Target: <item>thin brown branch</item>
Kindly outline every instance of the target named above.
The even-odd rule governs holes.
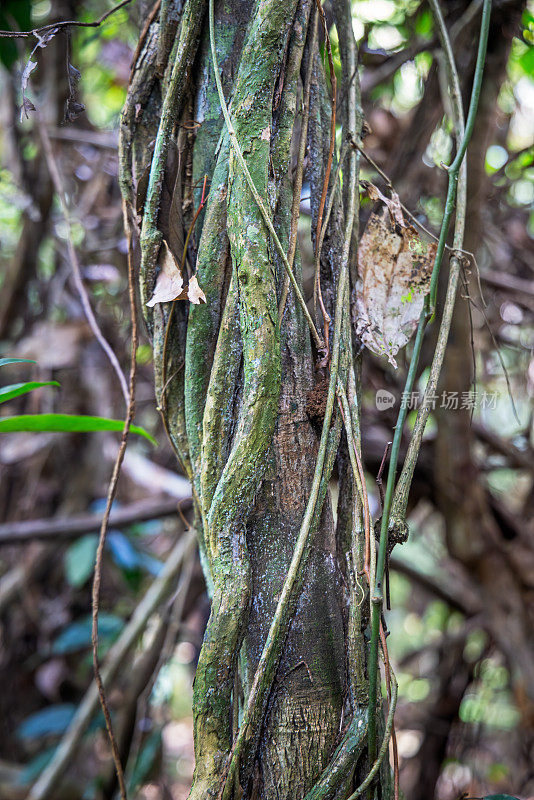
[[[0,546],[9,545],[25,544],[36,541],[69,541],[89,533],[98,532],[102,524],[102,514],[81,514],[65,518],[42,519],[19,521],[0,525]],[[159,499],[149,498],[112,511],[109,522],[111,527],[119,529],[137,523],[179,515],[192,507],[192,501],[189,496],[182,500],[174,499]]]
[[[159,12],[161,4],[161,0],[156,0],[146,20],[140,35],[136,48],[132,57],[130,75],[130,82],[132,81],[133,75],[137,67],[139,57],[144,47],[149,30],[156,17]]]
[[[452,590],[450,584],[446,586],[443,582],[421,572],[405,562],[404,560],[392,555],[389,560],[389,564],[392,569],[408,578],[423,590],[443,601],[453,609],[457,610],[468,616],[472,616],[480,611],[480,608],[476,606],[471,600],[459,592],[457,593]]]
[[[95,563],[95,568],[92,592],[92,637],[94,676],[105,720],[120,788],[121,800],[127,800],[127,793],[122,764],[117,743],[114,735],[112,722],[100,668],[98,652],[98,620],[103,557],[112,504],[115,496],[122,463],[127,446],[130,429],[135,413],[135,391],[136,385],[138,336],[135,282],[135,272],[133,260],[132,227],[126,203],[123,200],[123,214],[128,246],[128,280],[131,323],[131,349],[129,401],[121,440],[108,490],[106,507],[100,531]]]
[[[534,472],[534,454],[531,447],[522,451],[508,440],[503,438],[485,426],[477,422],[473,422],[473,429],[478,439],[500,454],[506,457],[510,465],[515,468],[526,470],[529,472]]]
[[[82,22],[73,20],[50,23],[44,26],[28,31],[0,31],[0,38],[25,38],[34,36],[37,38],[41,35],[49,31],[54,29],[78,27],[93,28],[99,27],[106,19],[123,7],[129,4],[133,0],[123,0],[118,5],[103,14],[98,20],[91,22]]]
[[[479,276],[483,282],[500,289],[510,292],[527,295],[530,297],[534,297],[534,281],[523,279],[513,275],[497,271],[485,271]]]
[[[118,361],[117,357],[101,331],[93,311],[86,288],[83,282],[78,256],[73,242],[70,216],[63,182],[59,167],[54,155],[53,150],[46,126],[38,115],[38,127],[49,172],[59,199],[64,219],[66,223],[67,245],[74,280],[80,299],[84,313],[94,335],[106,354],[118,378],[126,405],[129,405],[129,393],[125,378]]]

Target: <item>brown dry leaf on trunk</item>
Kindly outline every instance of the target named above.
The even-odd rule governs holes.
[[[414,228],[399,224],[397,213],[391,214],[390,201],[381,214],[371,214],[359,246],[358,259],[359,280],[357,286],[356,309],[356,331],[365,347],[379,355],[386,355],[393,367],[397,366],[394,356],[409,340],[417,326],[429,285],[436,252],[436,244],[424,242]]]
[[[191,303],[195,304],[206,303],[206,298],[204,293],[200,287],[197,278],[194,274],[189,281],[188,290],[188,297]]]
[[[161,270],[157,278],[152,298],[145,304],[149,307],[153,307],[158,303],[169,302],[178,298],[182,295],[183,285],[183,278],[177,263],[168,246],[164,239],[159,257]]]

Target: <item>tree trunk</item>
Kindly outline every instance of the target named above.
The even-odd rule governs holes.
[[[223,122],[210,49],[207,3],[200,0],[161,2],[161,27],[156,16],[143,33],[134,67],[121,129],[121,182],[132,225],[140,224],[140,294],[145,318],[154,346],[157,400],[179,462],[192,481],[201,556],[213,603],[194,684],[195,773],[191,798],[218,797],[230,766],[229,787],[238,780],[247,798],[302,798],[316,784],[313,797],[343,797],[367,772],[363,733],[367,699],[363,632],[368,620],[357,578],[363,526],[355,524],[352,478],[339,413],[335,409],[323,452],[325,458],[311,524],[294,590],[289,596],[289,623],[283,623],[267,665],[261,659],[317,473],[319,442],[316,424],[325,416],[326,389],[325,358],[312,341],[308,324],[292,287],[280,319],[278,308],[286,280],[284,267]],[[297,182],[299,141],[303,125],[306,76],[311,75],[305,178],[310,185],[312,239],[315,247],[330,140],[330,98],[318,45],[321,29],[316,4],[310,0],[232,0],[215,4],[215,44],[226,101],[247,168],[286,253],[290,250],[294,186]],[[344,192],[335,194],[320,258],[321,290],[332,321],[337,307],[345,325],[338,375],[351,387],[356,422],[358,414],[349,328],[349,296],[340,277],[344,263],[355,275],[357,153],[351,148],[344,167]],[[359,137],[360,123],[355,48],[348,0],[333,3],[342,60],[341,114],[344,138]],[[194,305],[183,299],[147,307],[167,247],[186,276],[196,274],[207,304]],[[244,727],[237,772],[232,772],[231,749],[251,693],[256,691],[255,676],[262,688]],[[328,486],[336,460],[341,487],[336,527]],[[194,225],[194,213],[200,206],[204,176],[208,176],[209,196]],[[304,282],[297,248],[293,269],[299,286]],[[389,772],[382,771],[382,797],[388,793]],[[334,189],[335,162],[328,186],[327,202]],[[315,417],[308,416],[312,397]],[[182,260],[188,230],[192,231]]]

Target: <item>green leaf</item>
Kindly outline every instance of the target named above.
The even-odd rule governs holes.
[[[91,575],[93,571],[98,541],[98,537],[94,534],[88,534],[70,545],[65,554],[64,563],[66,576],[70,585],[76,588],[79,588],[84,585]]]
[[[63,630],[53,643],[51,649],[51,653],[55,655],[61,655],[74,652],[85,649],[91,645],[92,621],[91,614],[83,619],[73,623]],[[103,640],[102,643],[108,643],[117,637],[124,627],[124,621],[119,617],[115,615],[107,613],[101,613],[99,616],[99,639]]]
[[[0,358],[0,367],[11,364],[26,363],[36,363],[36,360],[26,359],[15,358],[9,357]]]
[[[56,381],[38,382],[32,381],[34,382],[19,383],[6,386],[0,388],[0,403],[6,402],[16,397],[30,392],[35,389],[47,386],[55,386],[59,387],[61,385]]]
[[[483,800],[518,800],[518,798],[517,797],[506,794],[497,794],[493,795],[487,795],[483,797]]]
[[[25,431],[54,432],[83,432],[108,431],[123,431],[124,421],[92,416],[83,416],[51,413],[53,414],[22,415],[0,418],[0,433],[20,432]],[[157,444],[155,439],[141,427],[132,424],[130,429],[132,433],[143,436],[156,446]]]
[[[57,704],[48,707],[27,717],[18,727],[16,733],[19,738],[28,740],[37,739],[50,735],[60,735],[67,729],[76,711],[76,706],[73,704]]]
[[[530,77],[534,72],[534,46],[529,46],[525,52],[519,57],[518,62],[520,66],[526,75]]]

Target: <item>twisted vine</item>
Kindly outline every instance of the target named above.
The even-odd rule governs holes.
[[[403,418],[399,417],[392,451],[377,559],[360,473],[354,468],[358,459],[360,394],[359,361],[353,354],[350,314],[351,289],[355,288],[358,229],[358,179],[361,119],[356,50],[348,0],[334,2],[342,66],[342,147],[337,151],[332,133],[334,118],[318,48],[317,13],[313,0],[242,0],[231,0],[224,9],[211,0],[186,0],[173,44],[166,26],[178,23],[172,0],[161,3],[159,26],[150,24],[125,109],[121,146],[121,182],[130,206],[134,206],[134,178],[142,173],[136,141],[141,123],[157,128],[139,237],[141,250],[140,287],[146,322],[153,339],[157,375],[173,376],[163,414],[177,453],[193,483],[201,554],[213,601],[194,685],[195,769],[191,798],[230,797],[239,784],[246,791],[256,779],[254,767],[277,695],[281,666],[302,599],[304,579],[318,533],[329,514],[328,485],[336,460],[348,494],[340,499],[337,551],[349,564],[348,635],[344,640],[347,726],[339,741],[325,745],[321,763],[308,765],[302,791],[307,800],[332,797],[342,788],[354,798],[372,785],[385,757],[392,730],[397,688],[392,672],[390,705],[381,748],[376,755],[378,660],[382,583],[393,495]],[[272,619],[261,634],[257,654],[243,646],[251,600],[260,601],[252,579],[256,552],[251,521],[273,479],[267,476],[284,443],[284,430],[307,430],[300,443],[313,439],[310,421],[305,417],[302,387],[311,380],[314,357],[325,389],[320,435],[315,441],[306,499],[282,569],[273,584]],[[184,219],[173,220],[191,231],[193,202],[200,176],[211,175],[209,198],[187,247],[187,254],[206,296],[207,304],[188,307],[178,302],[174,317],[165,303],[150,312],[144,304],[153,291],[163,237],[162,200],[172,142],[179,142],[179,164],[175,181]],[[413,385],[422,340],[434,298],[459,176],[461,199],[465,175],[460,170],[474,117],[484,55],[489,1],[485,0],[477,71],[465,136],[457,95],[454,101],[459,152],[449,171],[449,190],[429,299],[419,323],[407,384]],[[315,268],[327,316],[333,318],[332,345],[328,350],[305,304],[297,241],[298,212],[304,175],[310,183]],[[407,493],[425,414],[422,410],[398,490]],[[369,578],[369,610],[363,608],[364,591],[356,576],[363,569]],[[363,632],[368,612],[372,620],[368,662]],[[342,438],[342,415],[336,410],[336,393],[341,397],[347,437]],[[454,248],[461,248],[461,212],[457,217]],[[450,289],[454,297],[457,277],[453,261]],[[341,709],[331,700],[332,720]],[[295,378],[299,356],[306,365]],[[162,346],[164,331],[169,334],[169,349]],[[292,410],[290,387],[298,387]],[[431,2],[440,29],[437,0]],[[436,359],[431,381],[440,373]],[[367,734],[367,772],[363,759]],[[439,339],[446,342],[446,324]],[[455,68],[447,51],[452,76]]]

